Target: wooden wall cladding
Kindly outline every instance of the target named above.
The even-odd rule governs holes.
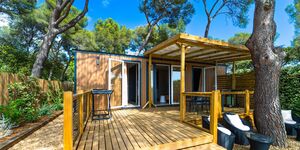
[[[141,65],[141,106],[144,106],[146,103],[147,88],[146,84],[147,78],[147,65],[148,59],[143,57],[134,57],[122,55],[106,54],[101,54],[85,52],[77,52],[76,57],[76,82],[77,80],[76,86],[77,90],[103,89],[108,89],[108,72],[109,66],[108,62],[109,59],[129,61],[139,62]],[[186,63],[186,91],[192,91],[192,67],[205,67],[208,65],[196,63]],[[154,58],[153,63],[157,64],[180,65],[180,61],[163,60],[159,59],[159,60]],[[97,96],[96,99],[96,105],[100,108],[106,108],[105,97]],[[225,73],[225,67],[220,67],[217,72],[221,74]],[[119,104],[116,102],[112,102],[113,106]],[[99,64],[96,63],[97,59],[99,60]],[[210,76],[213,78],[215,76]],[[120,86],[122,85],[117,85]]]

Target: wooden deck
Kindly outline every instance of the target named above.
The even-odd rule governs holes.
[[[131,109],[115,110],[112,112],[113,116],[110,120],[100,120],[89,121],[86,127],[83,135],[81,139],[78,143],[77,149],[82,150],[89,150],[91,149],[96,150],[101,149],[99,150],[140,149],[211,149],[224,149],[212,143],[212,136],[208,133],[183,123],[179,122],[179,112],[177,107],[168,108],[155,108],[142,110],[136,109]]]

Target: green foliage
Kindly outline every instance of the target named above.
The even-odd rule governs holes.
[[[49,0],[42,3],[37,6],[34,0],[22,0],[18,1],[14,0],[10,1],[5,0],[0,2],[0,12],[4,7],[7,9],[11,9],[11,11],[16,11],[12,8],[28,9],[25,15],[14,15],[10,19],[9,27],[0,27],[0,71],[3,71],[13,73],[18,73],[26,75],[30,75],[33,64],[40,47],[40,45],[44,35],[46,34],[49,23],[49,19],[52,14],[53,7],[56,3],[56,0]],[[66,79],[73,80],[72,76],[63,78],[65,68],[72,58],[71,54],[65,52],[73,48],[88,49],[98,49],[95,40],[95,35],[90,31],[85,30],[87,23],[87,17],[85,17],[74,27],[60,35],[53,42],[51,49],[49,53],[49,57],[44,64],[44,68],[42,74],[42,78],[54,80]],[[69,14],[60,25],[64,25],[82,11],[72,6]],[[13,14],[17,13],[12,12]]]
[[[8,86],[10,100],[7,106],[4,106],[4,111],[2,111],[4,115],[5,116],[10,119],[11,123],[19,124],[25,122],[30,122],[35,121],[38,117],[38,108],[40,103],[42,103],[45,98],[45,94],[41,93],[41,90],[37,81],[38,80],[34,78],[30,78],[23,81],[24,82],[14,83]]]
[[[62,104],[63,100],[62,97],[63,99],[63,90],[60,88],[56,88],[49,82],[48,81],[48,85],[47,100],[47,104]]]
[[[16,15],[22,15],[31,12],[31,11],[34,7],[36,3],[36,0],[1,0],[0,3],[0,13],[3,13],[12,16],[12,17]]]
[[[281,105],[283,109],[290,109],[294,110],[293,112],[299,116],[300,116],[300,92],[300,66],[296,66],[292,67],[287,67],[283,69],[282,68],[280,79],[280,86],[279,88]]]
[[[32,62],[29,55],[26,52],[18,50],[11,46],[4,45],[0,45],[0,72],[21,73],[20,74],[28,75],[32,64]]]
[[[181,18],[176,28],[172,28],[167,24],[163,24],[159,26],[154,28],[151,36],[148,43],[145,47],[145,49],[149,49],[158,44],[168,39],[169,38],[185,31],[186,26]],[[136,51],[143,43],[143,42],[147,35],[148,30],[148,26],[139,26],[132,32],[134,32],[131,43],[130,48],[132,51]]]
[[[52,109],[51,105],[44,104],[46,105],[43,105],[40,107],[38,113],[39,111],[39,116],[51,115],[52,113]]]
[[[192,15],[193,15],[195,11],[193,6],[189,1],[185,0],[142,0],[139,7],[140,11],[145,14],[145,15],[149,25],[151,21],[152,22],[159,22],[162,24],[168,24],[170,27],[175,28],[177,27],[179,21],[181,20],[185,23],[183,24],[187,24],[191,21]]]
[[[232,37],[228,39],[228,41],[230,44],[234,44],[245,45],[245,44],[251,35],[250,33],[246,33],[240,32],[242,33],[237,33]]]
[[[287,63],[296,64],[300,62],[300,47],[288,47],[283,49],[286,53],[285,62]]]
[[[96,24],[95,25],[95,31],[96,41],[97,45],[101,52],[102,51],[112,53],[123,54],[125,53],[125,49],[128,49],[130,43],[132,32],[131,30],[126,28],[125,26],[121,26],[116,22],[113,19],[109,18],[110,19],[102,20],[98,20]]]
[[[290,16],[290,20],[293,24],[294,23],[296,37],[297,39],[300,33],[300,0],[294,0],[293,4],[288,5],[286,9],[285,10],[288,14]],[[297,42],[295,46],[299,46],[300,46],[300,45],[298,45],[298,42]]]
[[[236,62],[236,73],[240,74],[247,73],[253,71],[254,67],[253,69],[252,61],[248,60],[243,60],[245,61],[240,61]],[[241,32],[242,33],[237,33],[232,37],[228,39],[228,43],[232,44],[245,45],[245,44],[251,35],[252,34],[247,33],[243,33]]]
[[[236,62],[236,73],[240,74],[252,72],[254,69],[253,65],[251,60],[242,60],[244,61],[240,61]]]
[[[48,92],[44,93],[41,89],[37,80],[37,79],[31,77],[29,78],[21,77],[22,82],[14,83],[8,86],[10,100],[6,106],[0,106],[0,111],[9,121],[15,125],[17,125],[28,122],[32,122],[38,119],[39,116],[50,115],[53,111],[62,110],[63,107],[62,104],[63,99],[62,98],[63,91],[59,88],[53,86],[52,84],[48,83]]]

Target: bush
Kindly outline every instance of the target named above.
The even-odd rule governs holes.
[[[61,88],[56,88],[49,82],[48,86],[48,90],[45,94],[40,87],[37,79],[31,77],[26,79],[24,75],[20,77],[23,82],[14,83],[8,86],[9,96],[10,100],[6,106],[0,106],[0,111],[12,124],[19,125],[26,122],[32,122],[38,119],[40,116],[51,115],[53,111],[62,110],[63,106],[62,101],[63,92]]]
[[[28,78],[22,82],[14,83],[8,86],[9,96],[10,100],[6,106],[1,106],[1,110],[0,110],[7,119],[12,123],[17,125],[21,124],[25,122],[32,122],[38,119],[39,116],[38,111],[41,102],[46,98],[44,93],[42,93],[36,78]]]
[[[30,99],[17,99],[13,100],[10,100],[7,106],[2,106],[0,110],[7,119],[13,124],[18,125],[25,122],[30,122],[35,121],[38,117],[38,113],[37,109],[33,106]]]
[[[53,111],[52,105],[42,105],[39,109],[39,116],[42,116],[51,115]]]
[[[300,117],[300,74],[299,69],[300,71],[300,66],[296,66],[294,67],[288,67],[283,69],[281,73],[280,80],[280,85],[279,89],[280,93],[280,97],[281,105],[283,109],[289,109],[293,110],[293,113]]]

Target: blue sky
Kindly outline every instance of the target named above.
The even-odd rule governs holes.
[[[139,11],[138,7],[140,0],[90,0],[89,7],[89,11],[87,15],[89,19],[87,29],[92,30],[95,22],[99,19],[103,19],[112,18],[120,24],[132,29],[138,26],[145,25],[146,21],[144,15]],[[277,31],[280,35],[276,42],[276,45],[290,46],[292,40],[294,36],[294,29],[293,25],[289,22],[289,18],[285,11],[286,6],[292,3],[293,0],[276,0],[275,20],[277,24]],[[226,40],[231,37],[236,33],[241,32],[247,32],[251,33],[252,29],[254,9],[254,4],[249,11],[249,25],[245,28],[241,28],[233,26],[230,18],[226,18],[225,16],[220,16],[215,19],[211,26],[210,32],[209,36],[220,39]],[[186,29],[186,33],[192,34],[194,35],[203,36],[206,23],[206,19],[202,3],[198,0],[190,0],[194,5],[196,12],[193,17],[191,22],[187,25]],[[75,0],[74,5],[79,9],[83,8],[84,0]]]

